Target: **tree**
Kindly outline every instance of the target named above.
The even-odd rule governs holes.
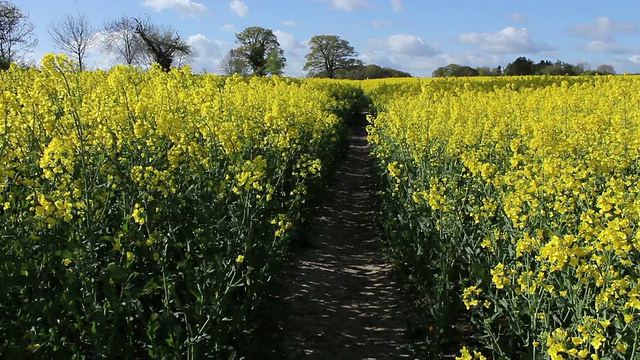
[[[268,53],[267,58],[265,69],[266,74],[282,76],[284,72],[284,68],[286,60],[283,55],[283,51],[272,51]]]
[[[17,6],[7,1],[0,0],[0,69],[4,69],[8,68],[10,63],[21,60],[24,55],[32,50],[37,45],[38,41],[34,34],[34,25],[28,21],[28,16]]]
[[[363,79],[376,79],[396,77],[412,77],[409,73],[394,69],[379,66],[374,64],[370,64],[365,66],[364,67]]]
[[[245,76],[249,75],[250,71],[250,67],[245,58],[240,55],[237,49],[232,49],[222,58],[220,65],[220,70],[223,74],[228,75],[239,74],[237,75]]]
[[[537,75],[542,74],[542,71],[546,68],[553,66],[555,64],[548,60],[542,60],[535,64],[534,63],[532,70],[534,72],[532,73]]]
[[[78,62],[79,70],[84,70],[83,60],[89,47],[95,42],[95,29],[90,23],[86,15],[78,13],[76,16],[68,14],[61,20],[54,23],[49,26],[48,32],[54,44],[58,49],[75,57]]]
[[[335,72],[340,69],[347,70],[356,66],[362,65],[361,61],[354,58],[358,55],[349,42],[334,35],[318,35],[311,38],[309,43],[310,51],[305,57],[307,61],[302,70],[310,72],[307,74],[312,77],[322,77],[335,78]]]
[[[480,76],[501,76],[502,74],[502,70],[501,66],[499,66],[495,68],[487,67],[478,67],[477,69],[479,77]]]
[[[145,45],[141,37],[136,32],[136,24],[135,19],[125,16],[118,19],[105,23],[101,44],[103,51],[114,54],[128,65],[140,64],[146,60],[146,50]]]
[[[133,19],[136,23],[134,31],[140,38],[144,44],[147,52],[151,57],[153,61],[157,63],[162,67],[164,71],[169,72],[175,59],[192,54],[191,46],[187,42],[180,38],[179,34],[174,30],[168,27],[159,27],[141,19]]]
[[[281,48],[277,38],[271,30],[255,26],[247,28],[241,32],[236,34],[236,43],[240,45],[236,50],[239,56],[243,57],[249,65],[254,75],[263,76],[270,74],[275,75],[281,74],[286,62],[282,48]]]
[[[432,72],[432,77],[457,77],[474,76],[478,76],[479,74],[478,70],[470,67],[456,64],[451,64],[439,68]]]
[[[549,61],[541,61],[536,67],[535,75],[569,75],[573,76],[582,74],[585,71],[581,65],[575,65],[567,63],[557,60],[554,64]],[[545,66],[541,66],[542,63]]]
[[[586,72],[584,63],[573,64],[563,63],[565,67],[566,71],[566,73],[573,75],[582,75]]]
[[[536,75],[565,75],[565,68],[560,64],[554,64],[547,66],[540,69],[536,71]]]
[[[585,62],[582,62],[575,65],[574,66],[575,69],[578,74],[584,74],[588,73],[591,69],[591,67],[589,63]]]
[[[535,66],[532,60],[528,59],[524,57],[518,57],[515,61],[507,65],[505,72],[506,75],[533,75],[535,71]]]
[[[399,70],[383,67],[373,64],[367,65],[359,65],[346,69],[338,69],[335,73],[335,78],[343,78],[355,80],[374,79],[397,77],[411,77],[411,74]]]
[[[603,65],[599,65],[596,69],[595,72],[600,75],[614,75],[616,74],[615,70],[613,66],[608,64],[601,64]]]
[[[376,79],[399,77],[412,77],[410,73],[409,73],[394,69],[380,66],[375,64],[367,64],[369,65],[358,64],[358,65],[345,69],[337,69],[334,74],[334,79],[348,79],[353,80]],[[315,77],[329,77],[323,72],[316,74]]]

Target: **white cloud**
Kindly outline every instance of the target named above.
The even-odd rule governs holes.
[[[368,42],[377,50],[387,51],[394,54],[412,56],[430,56],[438,54],[440,52],[438,48],[427,43],[418,36],[407,34],[395,34],[397,35],[392,35],[384,39],[372,39]]]
[[[415,76],[430,76],[432,71],[439,66],[441,54],[439,46],[429,44],[419,37],[415,35],[407,34],[397,34],[381,39],[370,39],[368,49],[362,53],[359,57],[365,64],[374,64],[385,67],[388,67],[408,72]]]
[[[458,40],[462,42],[471,44],[481,50],[493,53],[537,53],[547,51],[556,50],[551,46],[541,42],[533,42],[527,29],[523,28],[518,29],[513,27],[508,27],[496,32],[482,33],[469,33],[461,35]]]
[[[108,69],[116,65],[124,63],[116,53],[107,53],[102,50],[101,46],[107,38],[108,34],[106,31],[102,30],[94,34],[95,41],[87,50],[85,59],[83,61],[87,68],[94,69]]]
[[[190,35],[186,42],[193,48],[193,54],[188,62],[196,73],[205,70],[209,73],[214,73],[219,72],[220,59],[223,57],[222,50],[224,43],[217,40],[212,40],[201,34]]]
[[[585,48],[586,51],[591,52],[614,53],[623,53],[628,51],[625,48],[615,42],[597,41],[597,40],[589,43]]]
[[[404,7],[403,4],[402,0],[391,0],[391,5],[394,12],[398,12],[402,11]]]
[[[432,56],[411,56],[385,53],[385,51],[371,51],[361,55],[359,58],[367,64],[376,64],[384,67],[388,67],[408,72],[413,76],[422,77],[430,77],[433,71],[440,67],[445,66],[452,63],[474,67],[489,67],[493,68],[502,63],[503,59],[497,55],[490,55],[473,51],[468,51],[463,53],[445,54],[439,54]]]
[[[92,47],[86,52],[86,56],[82,63],[89,69],[103,69],[105,70],[117,65],[122,64],[115,54],[105,53],[94,47]]]
[[[295,38],[292,34],[279,30],[272,31],[276,36],[281,47],[285,51],[286,63],[285,74],[289,76],[300,77],[304,76],[302,69],[306,60],[305,60],[304,56],[307,51],[306,43]]]
[[[346,11],[351,12],[349,11],[363,10],[369,8],[370,6],[367,0],[322,0],[326,2],[330,2],[333,6],[335,10]]]
[[[618,74],[626,73],[633,74],[640,74],[640,55],[634,55],[630,57],[619,57],[615,56],[610,59],[608,59],[606,63],[612,65]]]
[[[386,26],[393,24],[393,21],[389,20],[373,20],[372,22],[372,26],[376,28],[378,28]]]
[[[220,29],[221,31],[235,33],[237,32],[237,29],[235,25],[231,24],[224,24]]]
[[[300,23],[293,21],[286,21],[282,22],[282,25],[287,26],[293,27],[300,26]]]
[[[196,50],[195,52],[197,57],[213,57],[220,54],[220,47],[223,43],[219,41],[213,41],[209,39],[204,35],[199,33],[194,35],[189,36],[186,41],[190,45]]]
[[[314,0],[319,2],[330,3],[334,10],[351,12],[361,10],[365,10],[372,9],[372,1],[375,5],[377,10],[379,5],[379,0],[374,1],[368,0]],[[394,12],[400,12],[404,10],[405,6],[403,0],[390,0],[390,6]]]
[[[511,13],[509,16],[512,21],[519,23],[525,23],[528,21],[526,17],[518,13]]]
[[[622,53],[630,51],[617,43],[614,37],[615,33],[637,33],[637,28],[635,25],[615,22],[607,17],[598,17],[590,23],[579,24],[569,29],[569,32],[576,36],[586,38],[590,40],[589,44],[584,45],[584,50],[589,52],[612,53]]]
[[[93,36],[93,41],[91,45],[90,44],[90,49],[95,48],[96,50],[100,50],[101,45],[106,41],[110,33],[105,30],[101,30],[96,32]],[[115,32],[116,35],[119,32]]]
[[[293,35],[280,30],[276,30],[273,32],[276,36],[281,46],[285,51],[290,50],[297,50],[305,47],[303,43],[297,40]]]
[[[191,0],[144,0],[142,3],[143,6],[151,7],[158,12],[164,10],[170,9],[175,10],[181,13],[194,17],[201,15],[207,12],[207,7],[203,3],[195,2]]]
[[[249,9],[247,5],[245,4],[243,0],[234,0],[230,2],[229,6],[233,12],[237,15],[241,17],[248,15]]]
[[[376,50],[372,50],[367,52],[362,53],[357,57],[361,60],[366,64],[376,64],[382,66],[387,66],[388,63],[390,63],[389,59],[387,55],[384,51]]]
[[[456,64],[464,66],[469,66],[473,68],[485,67],[494,68],[504,63],[504,59],[499,55],[489,55],[485,53],[472,50],[459,53],[450,53],[439,55],[432,60],[432,68],[430,68],[429,77],[434,70],[435,70],[439,67],[445,66],[451,64]]]
[[[598,17],[592,21],[592,23],[585,23],[576,25],[570,29],[570,32],[577,36],[585,37],[591,40],[607,42],[613,42],[613,35],[616,33],[633,33],[637,32],[637,28],[634,24],[619,23],[613,21],[607,17]]]

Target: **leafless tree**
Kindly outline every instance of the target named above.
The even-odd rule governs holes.
[[[114,54],[124,62],[129,65],[141,64],[146,61],[145,44],[136,32],[136,23],[134,19],[126,16],[120,18],[106,23],[101,38],[101,47],[103,51]]]
[[[7,68],[11,62],[22,61],[23,56],[37,46],[38,41],[34,33],[35,26],[28,20],[28,16],[20,8],[8,1],[0,0],[0,68]]]
[[[250,67],[247,61],[242,55],[238,53],[237,49],[231,49],[222,59],[220,65],[220,70],[223,74],[228,75],[239,74],[237,75],[245,76],[249,75],[250,71]]]
[[[87,51],[91,45],[96,41],[95,29],[90,23],[86,15],[78,13],[77,15],[66,14],[65,18],[50,25],[48,32],[54,44],[58,49],[75,57],[78,62],[80,70],[84,69],[83,61]]]

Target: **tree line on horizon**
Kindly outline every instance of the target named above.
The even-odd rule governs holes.
[[[172,28],[151,23],[148,17],[133,17],[125,16],[108,22],[100,29],[95,28],[84,14],[70,14],[48,25],[47,31],[56,48],[72,57],[81,71],[85,69],[84,59],[89,48],[97,46],[105,53],[115,56],[122,63],[135,66],[144,66],[156,63],[166,71],[184,64],[194,53],[193,47]],[[306,62],[303,69],[308,77],[339,79],[370,79],[396,77],[412,77],[409,73],[372,64],[365,64],[357,58],[358,54],[349,42],[336,35],[316,35],[309,40],[309,53],[305,55]],[[251,26],[236,34],[236,48],[229,50],[220,62],[219,71],[226,75],[257,76],[282,75],[286,62],[284,52],[273,30],[255,26]],[[451,63],[432,72],[433,77],[493,76],[514,75],[604,75],[616,73],[612,65],[604,64],[592,70],[587,63],[571,64],[560,61],[541,60],[537,63],[525,57],[519,57],[505,67],[473,67]],[[0,0],[0,69],[7,69],[12,62],[24,64],[24,56],[37,46],[38,40],[34,33],[35,26],[30,22],[27,14],[8,0]]]
[[[144,66],[156,63],[167,72],[173,67],[180,67],[194,52],[193,46],[179,36],[177,31],[169,26],[161,26],[151,23],[150,18],[125,16],[105,23],[102,29],[95,28],[84,14],[68,14],[62,19],[49,24],[47,31],[56,48],[72,57],[81,71],[86,67],[84,62],[87,50],[92,47],[97,46],[105,53],[115,56],[123,64],[135,66]],[[304,68],[308,77],[356,79],[395,77],[411,77],[409,73],[372,64],[366,65],[357,58],[358,54],[348,42],[335,35],[318,35],[311,38]],[[238,74],[244,76],[282,75],[286,62],[284,51],[272,30],[256,26],[251,26],[236,34],[236,43],[238,47],[230,50],[221,61],[219,70],[226,75]],[[0,0],[0,69],[8,69],[11,63],[24,63],[24,56],[37,46],[38,40],[34,33],[35,26],[29,21],[28,16],[21,8],[7,0]]]
[[[484,67],[475,68],[468,66],[456,64],[450,64],[436,69],[432,74],[433,77],[458,77],[481,76],[516,76],[539,75],[567,75],[571,76],[584,75],[615,75],[616,71],[612,65],[606,64],[599,65],[595,70],[590,68],[589,64],[585,63],[572,64],[557,60],[554,62],[547,60],[542,60],[536,63],[532,60],[522,56],[510,63],[504,68],[497,66],[496,68]]]

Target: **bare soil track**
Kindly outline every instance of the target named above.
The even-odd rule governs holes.
[[[393,275],[380,250],[375,225],[376,208],[375,179],[373,173],[373,162],[366,139],[365,122],[363,121],[351,131],[347,154],[338,165],[332,182],[319,208],[308,232],[308,247],[294,251],[293,260],[277,283],[275,312],[281,315],[279,319],[273,319],[270,336],[277,341],[278,353],[285,359],[413,359],[409,350],[404,346],[406,322],[401,303],[401,295]]]

